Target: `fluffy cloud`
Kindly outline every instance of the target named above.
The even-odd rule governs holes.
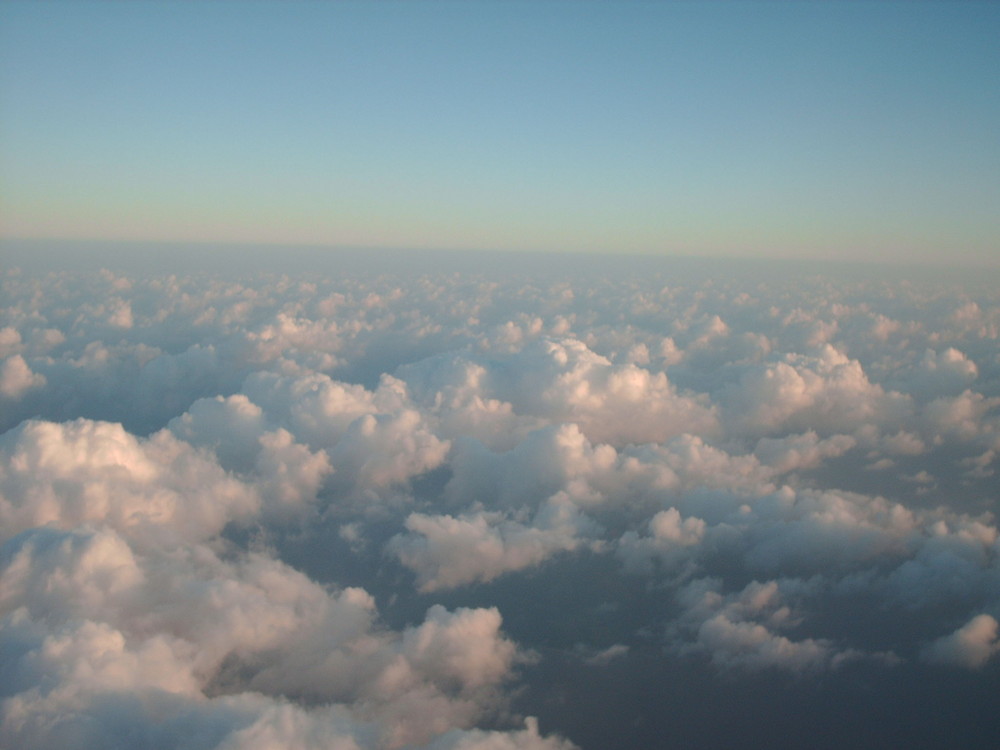
[[[682,520],[677,508],[671,508],[653,515],[648,524],[648,535],[641,536],[634,531],[627,531],[619,541],[618,554],[623,559],[626,569],[635,570],[650,570],[654,562],[670,562],[680,559],[685,548],[696,546],[704,539],[706,524],[700,518],[690,517]]]
[[[976,392],[966,390],[957,396],[936,398],[925,407],[921,415],[924,427],[939,444],[948,438],[970,441],[985,434],[994,435],[998,432],[998,417],[988,413],[1000,406],[1000,397],[986,397]]]
[[[826,459],[842,455],[856,445],[856,440],[848,435],[835,435],[825,439],[820,439],[815,432],[811,431],[803,434],[789,436],[779,439],[763,438],[758,441],[754,449],[755,456],[778,473],[784,473],[801,469],[808,469],[817,467]]]
[[[412,407],[404,383],[389,376],[384,377],[374,393],[359,386],[337,382],[325,376],[285,377],[270,375],[252,376],[244,386],[247,396],[263,408],[271,422],[287,427],[296,437],[314,449],[324,450],[329,457],[334,474],[331,481],[342,487],[381,488],[406,482],[411,478],[434,469],[442,463],[450,447],[449,441],[440,439],[420,412]]]
[[[515,353],[496,360],[449,363],[451,371],[464,371],[467,391],[469,378],[474,378],[482,404],[510,404],[514,414],[543,419],[550,422],[574,422],[590,440],[617,445],[632,442],[656,442],[684,432],[710,433],[716,430],[716,417],[709,405],[694,395],[679,393],[662,372],[653,372],[632,363],[617,365],[588,348],[582,341],[570,338],[535,340]],[[403,377],[416,379],[422,375],[424,399],[453,400],[457,397],[447,388],[435,388],[420,367],[403,371]]]
[[[737,383],[727,387],[722,398],[734,429],[752,434],[771,434],[778,430],[789,431],[813,430],[825,434],[849,432],[865,424],[896,424],[910,412],[910,401],[905,395],[886,391],[879,385],[871,383],[859,361],[850,359],[827,343],[816,356],[787,354],[777,361],[747,370]]]
[[[188,704],[184,712],[225,712],[216,695],[239,695],[248,690],[273,697],[264,713],[284,712],[292,726],[257,722],[234,729],[226,741],[234,747],[253,747],[263,737],[282,737],[295,742],[299,732],[320,732],[326,722],[281,704],[289,698],[338,703],[343,717],[356,717],[340,728],[346,748],[353,742],[391,747],[424,742],[455,727],[467,726],[501,700],[497,691],[520,656],[516,645],[502,634],[497,609],[430,609],[423,623],[396,633],[377,627],[374,600],[360,588],[331,593],[280,562],[255,553],[227,562],[203,546],[138,554],[112,529],[66,531],[35,529],[14,538],[4,547],[0,636],[6,643],[5,672],[12,675],[2,713],[8,737],[39,747],[65,736],[68,746],[81,746],[115,727],[101,727],[101,705],[137,695],[150,722],[163,701]],[[90,715],[93,732],[60,725],[59,716]],[[352,737],[354,723],[367,729]]]
[[[6,358],[0,366],[0,396],[10,399],[16,399],[31,389],[40,388],[47,382],[45,376],[33,372],[23,357],[19,353]]]
[[[773,580],[764,584],[754,581],[737,594],[726,596],[718,594],[715,581],[698,580],[688,585],[679,596],[687,609],[686,616],[693,622],[694,642],[678,644],[680,650],[706,653],[713,664],[725,669],[758,669],[773,668],[794,671],[809,671],[825,666],[834,658],[835,650],[828,641],[809,638],[793,640],[779,632],[796,625],[796,614],[783,602],[778,583]]]
[[[29,421],[0,437],[0,516],[4,539],[29,528],[51,524],[67,529],[86,522],[102,522],[145,544],[163,544],[204,539],[218,533],[231,520],[246,518],[258,510],[260,500],[256,490],[227,474],[216,463],[164,430],[144,440],[134,437],[117,424],[80,419],[66,423]]]
[[[998,621],[990,614],[979,614],[952,633],[936,640],[924,649],[921,656],[929,662],[975,669],[983,667],[1000,649],[998,641]]]
[[[690,693],[712,703],[728,691],[780,690],[778,673],[793,674],[804,695],[822,681],[856,700],[855,669],[906,692],[888,667],[903,660],[914,685],[956,665],[949,678],[973,693],[996,672],[1000,540],[994,513],[996,456],[1000,453],[1000,308],[995,289],[764,274],[732,275],[626,264],[600,274],[559,264],[546,270],[522,268],[403,272],[356,267],[292,272],[5,274],[0,279],[0,642],[0,746],[53,747],[569,749],[562,728],[581,746],[636,746],[675,726],[694,731],[674,692],[653,711],[641,696],[625,712],[608,711],[604,735],[584,727],[596,694],[658,695],[666,676],[695,671]],[[732,744],[704,726],[706,744]]]
[[[918,396],[941,396],[962,391],[978,377],[978,366],[953,346],[939,352],[929,349],[925,351],[908,385],[908,392]]]
[[[405,521],[408,534],[394,536],[387,549],[397,556],[403,564],[416,572],[419,590],[430,591],[458,586],[478,581],[489,581],[505,573],[537,565],[558,551],[572,551],[583,543],[583,538],[598,531],[594,523],[584,516],[565,492],[559,492],[541,505],[530,525],[513,520],[500,513],[479,512],[455,518],[449,515],[430,516],[414,512]]]

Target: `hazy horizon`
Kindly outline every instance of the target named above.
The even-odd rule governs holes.
[[[675,255],[997,263],[996,207],[1000,202],[1000,96],[994,83],[1000,73],[1000,8],[994,3],[650,3],[480,2],[36,3],[12,1],[0,5],[0,169],[0,237],[209,242],[641,253]]]
[[[990,259],[957,263],[946,258],[895,260],[872,255],[864,257],[786,257],[763,254],[754,256],[640,252],[490,248],[479,249],[213,241],[153,241],[47,238],[0,238],[0,260],[6,266],[41,271],[61,263],[66,270],[91,270],[104,268],[134,272],[171,269],[192,272],[200,270],[228,268],[234,262],[246,262],[254,270],[302,272],[323,270],[341,261],[359,269],[383,265],[391,269],[474,270],[498,270],[518,261],[537,267],[564,268],[567,262],[579,261],[598,268],[645,267],[653,269],[705,269],[740,268],[747,272],[800,273],[868,274],[874,278],[955,280],[971,283],[989,283],[1000,271],[1000,255],[995,263]]]

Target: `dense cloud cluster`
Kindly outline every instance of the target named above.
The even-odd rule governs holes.
[[[1000,287],[738,269],[712,272],[648,264],[614,269],[426,270],[418,273],[337,269],[330,261],[308,273],[109,270],[75,274],[3,267],[0,313],[0,746],[23,747],[563,749],[611,746],[566,718],[576,700],[629,672],[652,693],[664,687],[635,665],[645,659],[678,670],[698,669],[710,685],[835,682],[844,691],[891,674],[945,675],[973,693],[995,684],[1000,667],[1000,536],[996,514],[1000,423]],[[577,686],[554,676],[557,665],[591,675]],[[621,747],[638,741],[610,717]],[[552,680],[562,692],[539,697]]]

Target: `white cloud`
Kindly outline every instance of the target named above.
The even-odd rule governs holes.
[[[789,354],[765,366],[748,370],[737,383],[726,388],[722,395],[727,422],[740,432],[768,435],[778,431],[795,432],[812,430],[821,434],[848,433],[866,424],[892,425],[905,418],[911,410],[909,399],[903,394],[885,391],[881,386],[870,382],[859,361],[850,359],[830,345],[825,345],[816,356]]]
[[[18,398],[30,390],[43,387],[47,382],[45,376],[34,372],[19,353],[6,358],[0,366],[0,396],[10,399]]]
[[[356,724],[370,726],[354,739],[350,722],[344,727],[345,743],[377,735],[386,747],[421,744],[454,727],[467,727],[502,698],[498,691],[521,656],[516,645],[502,634],[498,610],[432,607],[423,622],[396,634],[377,627],[374,600],[360,588],[330,592],[296,571],[264,555],[250,554],[227,562],[203,546],[138,553],[115,531],[36,529],[15,538],[5,546],[0,605],[0,637],[8,645],[14,695],[4,703],[4,724],[13,738],[52,742],[45,729],[51,718],[73,712],[97,718],[101,701],[117,696],[165,694],[203,709],[213,693],[247,694],[247,689],[272,696],[275,703],[261,705],[260,717],[282,712],[291,724],[272,725],[261,718],[236,729],[226,741],[237,747],[264,737],[285,737],[295,743],[299,731],[322,732],[323,716],[281,705],[288,698],[340,703]]]
[[[975,363],[953,346],[938,352],[928,348],[916,368],[908,384],[908,392],[920,397],[939,396],[961,392],[978,377],[978,369]]]
[[[448,363],[451,377],[465,376],[464,390],[474,388],[483,403],[510,403],[514,414],[542,419],[552,422],[574,422],[590,440],[618,445],[625,443],[659,441],[684,432],[713,432],[716,428],[716,419],[712,409],[697,396],[680,394],[663,373],[654,372],[633,364],[617,365],[591,350],[581,341],[571,338],[538,340],[509,355],[491,361],[484,358]],[[402,371],[403,377],[421,377],[426,400],[434,392],[436,398],[453,400],[456,394],[447,386],[435,386],[428,383],[429,375],[417,368]]]
[[[778,473],[814,468],[820,465],[825,459],[841,456],[856,445],[856,439],[847,435],[835,435],[825,439],[820,439],[815,432],[811,431],[800,435],[792,435],[778,439],[770,438],[760,438],[754,449],[755,456]]]
[[[949,635],[941,637],[930,644],[921,652],[921,657],[928,662],[975,669],[983,667],[1000,649],[998,638],[998,621],[990,614],[979,614]]]
[[[683,558],[685,548],[696,546],[701,543],[704,537],[706,525],[703,520],[693,517],[682,519],[675,507],[655,514],[648,523],[648,535],[640,535],[633,531],[625,532],[618,543],[617,554],[622,559],[627,570],[638,571],[652,570],[653,560],[665,563],[676,563]]]
[[[567,749],[571,744],[514,714],[539,714],[546,727],[581,709],[571,702],[609,683],[675,673],[677,658],[706,662],[699,689],[712,692],[717,670],[745,688],[760,670],[790,671],[804,688],[859,658],[878,670],[906,655],[918,679],[935,663],[971,667],[959,680],[995,663],[1000,540],[990,503],[1000,438],[997,294],[907,283],[771,277],[715,279],[655,272],[591,276],[560,261],[552,278],[530,270],[401,273],[311,269],[308,276],[254,273],[5,275],[0,280],[0,419],[0,662],[4,675],[0,745],[13,747],[358,748]],[[624,738],[623,721],[654,719],[640,700],[635,715],[606,717]],[[585,669],[588,681],[563,679]]]
[[[442,464],[450,448],[450,442],[441,440],[425,425],[419,412],[407,409],[395,414],[365,415],[351,424],[340,441],[329,451],[330,459],[337,472],[333,481],[349,479],[361,487],[384,487],[405,481],[434,469]]]
[[[1000,397],[986,397],[979,393],[970,390],[966,390],[957,396],[936,398],[923,409],[921,416],[924,427],[933,438],[939,443],[948,438],[964,441],[970,441],[986,433],[996,433],[998,429],[998,417],[995,415],[991,418],[986,415],[1000,404]]]
[[[713,664],[723,669],[743,669],[754,670],[772,668],[796,672],[808,671],[828,667],[836,654],[835,648],[827,640],[807,638],[796,641],[778,632],[797,623],[795,614],[783,601],[778,583],[774,581],[764,583],[752,582],[737,594],[725,597],[716,592],[714,581],[694,581],[680,594],[688,609],[687,615],[694,631],[694,642],[680,642],[674,647],[682,651],[707,654]]]
[[[597,652],[589,653],[587,647],[578,647],[576,650],[584,655],[583,660],[585,664],[592,666],[603,667],[627,656],[630,650],[628,645],[617,643]]]
[[[0,437],[0,516],[4,539],[31,527],[53,524],[66,529],[87,522],[102,522],[145,544],[163,544],[204,539],[219,533],[228,521],[246,518],[257,511],[260,501],[256,490],[225,473],[216,463],[163,430],[146,439],[138,439],[116,424],[81,419],[63,424],[37,421],[28,422]]]
[[[6,326],[0,329],[0,357],[5,359],[19,353],[22,348],[22,338],[19,331],[12,326]]]
[[[408,533],[394,537],[386,548],[417,574],[418,587],[422,591],[432,591],[459,586],[479,581],[489,581],[505,573],[538,565],[558,551],[572,551],[582,544],[586,536],[597,532],[597,527],[584,516],[564,492],[559,492],[540,506],[531,524],[527,525],[508,518],[502,513],[478,512],[457,517],[446,515],[430,516],[414,512],[404,522]]]

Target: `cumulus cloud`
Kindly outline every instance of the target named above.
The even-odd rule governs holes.
[[[101,703],[138,695],[149,721],[162,700],[191,704],[184,711],[224,712],[227,706],[211,696],[240,695],[250,690],[273,698],[264,713],[285,712],[293,727],[256,722],[236,728],[226,742],[240,748],[271,736],[297,742],[298,731],[323,732],[324,721],[282,704],[285,700],[308,698],[342,706],[344,743],[357,742],[374,733],[385,748],[424,742],[452,728],[467,726],[501,700],[497,690],[520,657],[517,646],[502,634],[498,610],[432,607],[422,623],[397,633],[378,628],[374,600],[360,588],[330,592],[282,563],[256,553],[227,562],[203,546],[141,554],[113,530],[75,530],[35,529],[13,538],[4,548],[0,634],[9,643],[6,666],[13,678],[4,707],[4,724],[12,738],[43,746],[59,736],[76,737],[72,728],[59,728],[57,717],[83,713],[99,726]],[[64,746],[83,746],[97,735],[86,731]],[[353,738],[353,724],[370,727]]]
[[[988,397],[970,390],[966,390],[957,396],[936,398],[924,408],[921,416],[925,428],[938,443],[943,442],[947,437],[969,442],[984,434],[995,434],[998,430],[998,416],[990,413],[1000,405],[1000,397]]]
[[[962,391],[978,377],[978,367],[960,351],[952,346],[939,352],[929,349],[925,351],[908,385],[908,392],[918,396],[941,396]]]
[[[765,464],[771,467],[778,473],[784,473],[801,469],[808,469],[817,467],[826,459],[842,455],[856,445],[856,440],[849,435],[835,435],[825,439],[820,439],[815,432],[811,431],[800,435],[788,436],[780,439],[763,438],[758,441],[754,450],[755,456]]]
[[[830,663],[835,653],[833,645],[826,640],[807,638],[793,640],[779,632],[796,625],[796,614],[783,602],[778,582],[761,583],[754,581],[736,594],[725,596],[719,595],[714,581],[698,580],[681,590],[680,598],[687,608],[686,616],[694,622],[694,641],[677,645],[681,651],[706,653],[713,664],[725,669],[748,669],[753,670],[771,668],[797,672],[818,669]]]
[[[927,646],[921,653],[922,658],[929,662],[973,669],[982,668],[1000,649],[998,638],[998,621],[990,614],[979,614],[952,633],[936,640]]]
[[[489,581],[505,573],[537,565],[558,551],[571,551],[584,543],[584,539],[598,530],[595,524],[583,515],[565,492],[559,492],[540,506],[531,524],[525,524],[509,518],[503,513],[480,512],[455,518],[449,515],[430,516],[414,512],[405,520],[407,534],[394,536],[387,549],[398,557],[405,566],[416,571],[419,590],[428,591],[453,587],[478,581]]]
[[[363,267],[278,272],[7,274],[0,281],[0,590],[0,746],[63,747],[458,749],[633,746],[672,724],[691,720],[668,699],[654,713],[639,699],[598,735],[585,719],[598,693],[652,695],[670,676],[696,670],[691,692],[711,702],[727,690],[775,690],[781,675],[794,675],[803,692],[824,683],[857,698],[852,668],[889,683],[889,666],[904,660],[915,684],[952,665],[955,684],[977,691],[996,666],[1000,541],[994,510],[996,457],[1000,451],[1000,308],[995,289],[761,274],[740,276],[621,267],[599,274],[558,264],[552,269],[373,271]]]
[[[0,396],[10,399],[15,399],[32,389],[39,388],[45,385],[46,379],[43,375],[33,372],[21,354],[16,354],[5,359],[0,367]]]
[[[261,500],[256,490],[223,471],[219,465],[164,430],[144,440],[134,437],[117,424],[80,419],[65,423],[28,421],[0,437],[0,515],[5,540],[24,530],[49,524],[68,529],[87,522],[102,522],[144,544],[162,544],[200,540],[215,535],[231,520],[246,518],[257,511]]]
[[[704,537],[706,525],[702,519],[691,517],[682,520],[677,508],[671,508],[653,515],[648,524],[648,534],[641,535],[634,531],[627,531],[619,541],[617,552],[624,562],[626,569],[637,571],[647,571],[652,568],[654,561],[660,563],[675,563],[682,559],[685,548],[693,547],[701,543]]]
[[[450,442],[437,436],[421,412],[411,406],[405,383],[386,375],[373,393],[360,386],[337,382],[326,376],[314,374],[302,377],[286,377],[267,374],[252,376],[244,386],[246,396],[263,409],[271,423],[281,425],[299,440],[315,450],[324,451],[329,458],[333,474],[331,481],[346,488],[380,488],[403,483],[440,465],[449,451]]]
[[[786,354],[777,361],[747,370],[738,382],[727,387],[723,395],[723,400],[734,429],[752,434],[768,435],[778,430],[789,431],[813,430],[822,434],[849,432],[863,424],[894,425],[908,415],[912,407],[907,395],[889,391],[870,381],[859,361],[851,359],[827,343],[816,356]]]
[[[452,371],[465,370],[466,378],[475,377],[481,399],[489,402],[509,403],[514,414],[539,418],[552,422],[574,422],[592,441],[616,444],[659,441],[684,432],[709,433],[716,429],[716,418],[710,406],[696,395],[679,393],[663,372],[654,372],[632,363],[617,365],[588,348],[584,342],[571,338],[545,338],[528,344],[511,355],[489,362],[489,372],[476,374],[476,361],[450,363]],[[427,383],[428,377],[419,367],[403,371],[404,377],[414,378],[423,374],[425,398],[442,399],[450,394]]]

